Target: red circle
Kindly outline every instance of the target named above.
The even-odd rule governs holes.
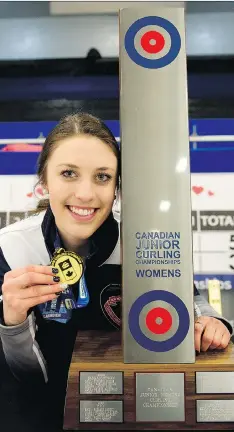
[[[151,54],[155,54],[160,52],[164,47],[165,43],[165,40],[162,34],[156,31],[148,31],[142,36],[141,41],[141,45],[143,49],[147,52]],[[153,45],[151,45],[150,41],[153,40],[157,43]]]
[[[146,317],[146,325],[151,332],[157,334],[163,334],[167,332],[171,328],[172,324],[172,317],[170,313],[165,309],[160,307],[158,307],[149,311]],[[163,321],[159,325],[156,321],[157,318],[159,318]]]

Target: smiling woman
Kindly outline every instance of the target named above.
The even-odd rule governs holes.
[[[115,198],[119,191],[120,177],[120,153],[118,145],[113,135],[103,122],[88,114],[81,113],[67,116],[60,121],[47,137],[38,161],[38,172],[39,182],[47,192],[49,199],[40,202],[35,215],[0,232],[0,280],[2,288],[3,298],[0,322],[0,332],[5,358],[13,374],[22,385],[38,384],[37,393],[41,395],[39,404],[35,404],[36,414],[33,418],[41,420],[41,431],[47,425],[62,425],[63,409],[69,365],[77,330],[103,328],[107,330],[120,325],[120,320],[111,320],[100,303],[106,293],[107,298],[113,294],[120,295],[121,277],[119,250],[119,225],[113,216],[112,209]],[[16,231],[20,234],[18,247],[15,235]],[[115,314],[120,315],[119,301]],[[23,420],[29,417],[27,411]],[[19,247],[21,254],[15,253]]]

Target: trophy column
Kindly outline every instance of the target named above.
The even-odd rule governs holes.
[[[152,8],[137,9],[133,8],[120,11],[120,107],[122,174],[122,237],[123,259],[123,301],[124,363],[191,363],[195,362],[194,337],[194,323],[191,206],[187,85],[185,38],[184,9],[180,7],[169,8],[156,5]]]

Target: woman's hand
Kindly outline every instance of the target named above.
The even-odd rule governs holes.
[[[49,266],[29,266],[29,267],[17,269],[10,271],[5,274],[4,281],[2,286],[3,306],[3,312],[5,325],[12,326],[20,324],[26,320],[28,310],[33,307],[42,303],[45,303],[56,298],[60,292],[67,288],[67,284],[59,284],[59,279],[56,275],[56,269],[54,270]]]
[[[216,349],[221,350],[226,348],[229,343],[231,336],[230,332],[226,326],[222,321],[218,319],[213,317],[201,316],[195,322],[195,347],[196,351],[200,352],[201,351],[206,352],[209,348],[209,350]]]

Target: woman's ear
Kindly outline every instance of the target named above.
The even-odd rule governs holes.
[[[113,211],[114,217],[118,220],[120,220],[121,216],[120,217],[121,209],[120,193],[120,189],[118,188],[116,188],[115,193],[115,199],[113,205]]]
[[[115,193],[115,202],[118,198],[118,189],[116,186]]]
[[[114,203],[115,205],[119,203],[121,198],[120,189],[118,188],[116,188],[115,193],[115,198]]]

